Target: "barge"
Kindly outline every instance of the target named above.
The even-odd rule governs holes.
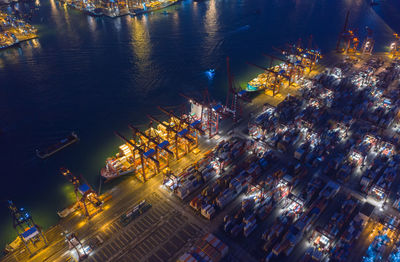
[[[36,154],[39,158],[44,159],[49,157],[57,152],[74,143],[78,141],[79,139],[76,133],[74,132],[73,131],[70,135],[65,138],[61,140],[57,143],[48,147],[47,148],[43,150],[39,149],[36,149]]]

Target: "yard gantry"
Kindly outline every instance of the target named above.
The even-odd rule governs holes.
[[[67,180],[73,184],[74,188],[74,192],[76,197],[77,203],[82,210],[84,210],[84,214],[87,219],[91,218],[98,213],[102,211],[102,202],[99,198],[97,194],[92,188],[84,179],[82,176],[77,176],[71,173],[68,169],[64,168],[60,168],[60,172]]]
[[[137,128],[131,125],[129,125],[129,127],[132,131],[135,138],[139,138],[141,144],[142,142],[145,146],[145,151],[148,152],[148,155],[151,155],[152,151],[150,150],[154,150],[156,158],[156,160],[160,162],[160,159],[164,159],[165,165],[159,167],[162,169],[169,166],[169,156],[174,157],[174,153],[168,149],[169,143],[167,140],[161,140],[159,136],[153,136],[152,138],[151,134],[148,135],[141,131]],[[167,154],[164,155],[159,151],[163,151]]]
[[[136,174],[139,180],[143,182],[147,181],[151,176],[151,173],[147,174],[148,169],[152,171],[154,175],[158,174],[160,166],[159,161],[156,160],[153,156],[152,152],[146,152],[138,146],[131,141],[126,138],[118,132],[114,132],[116,136],[117,136],[126,142],[132,152],[135,164],[135,168],[136,168],[140,166],[142,173],[140,176],[140,172],[136,172]],[[139,156],[139,161],[140,165],[137,162],[137,158],[136,160],[137,153]]]
[[[286,60],[273,56],[274,55],[263,54],[263,56],[268,57],[270,60],[272,65],[274,59],[275,60],[280,61],[286,64],[286,69],[284,69],[288,72],[286,73],[289,78],[289,86],[293,83],[298,79],[302,77],[303,77],[305,68],[301,63],[300,61],[292,62],[287,59]],[[282,67],[280,66],[279,66],[280,68]]]
[[[29,247],[29,243],[36,247],[38,240],[43,240],[46,247],[48,244],[46,239],[42,232],[41,228],[37,225],[35,223],[31,215],[23,208],[18,209],[10,199],[8,202],[9,209],[10,209],[13,221],[13,226],[21,240],[32,257],[33,253]]]
[[[152,116],[148,115],[148,118],[153,121],[158,123],[166,129],[167,133],[167,139],[171,144],[170,139],[173,139],[173,146],[175,150],[175,155],[176,159],[180,159],[180,157],[188,153],[191,149],[191,145],[195,144],[196,142],[191,138],[187,137],[188,130],[182,129],[181,130],[181,126],[175,126],[173,122],[168,122],[168,124],[166,124],[156,118]],[[181,142],[184,146],[184,149],[182,154],[179,153],[179,149]],[[173,133],[172,137],[171,133]]]
[[[266,89],[271,90],[272,92],[272,96],[274,96],[278,94],[282,85],[284,80],[286,79],[289,84],[290,78],[283,70],[282,70],[278,72],[271,70],[271,69],[256,65],[252,63],[248,62],[245,62],[248,64],[255,67],[259,68],[268,72],[268,83],[266,87]]]

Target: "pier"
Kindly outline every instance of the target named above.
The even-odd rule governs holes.
[[[117,0],[118,1],[110,0],[111,1],[95,0],[86,1],[78,0],[60,0],[60,2],[70,7],[78,10],[88,15],[93,16],[104,16],[108,17],[113,18],[129,15],[134,16],[147,13],[165,8],[170,6],[178,2],[180,0],[161,0],[147,1],[127,0],[123,1]]]
[[[34,39],[38,37],[37,31],[34,27],[27,23],[1,11],[0,12],[0,49],[4,49],[18,44],[22,42]]]
[[[33,253],[27,251],[28,245],[20,245],[5,257],[4,261],[151,261],[180,261],[188,257],[210,258],[219,262],[224,255],[230,261],[321,261],[328,258],[345,261],[381,256],[386,258],[398,252],[398,235],[400,222],[398,186],[400,178],[397,174],[400,160],[397,154],[399,147],[399,97],[400,65],[396,43],[390,53],[373,54],[373,36],[369,33],[360,48],[356,43],[354,32],[348,38],[347,17],[343,34],[339,35],[338,54],[322,56],[315,48],[292,44],[272,55],[270,67],[256,65],[263,73],[249,82],[248,87],[253,94],[236,89],[227,58],[228,83],[225,103],[212,101],[206,91],[201,98],[182,94],[187,99],[185,112],[157,107],[165,115],[163,119],[149,115],[150,127],[144,131],[128,123],[130,135],[125,137],[118,130],[114,133],[123,142],[116,155],[106,160],[106,166],[102,171],[103,177],[119,179],[122,174],[131,175],[100,197],[81,176],[76,176],[66,169],[60,171],[74,185],[77,204],[58,224],[43,234],[44,244]],[[209,232],[216,236],[212,241],[221,241],[230,251],[216,254],[204,238]],[[13,216],[18,210],[12,206]]]

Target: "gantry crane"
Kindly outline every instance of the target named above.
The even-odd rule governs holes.
[[[181,141],[184,146],[184,154],[188,154],[191,149],[191,144],[192,146],[197,142],[187,136],[188,131],[187,129],[183,129],[182,130],[180,126],[171,125],[171,123],[166,124],[163,122],[152,116],[148,115],[148,118],[153,121],[158,123],[165,128],[167,132],[167,137],[165,138],[169,141],[170,139],[174,139],[175,155],[176,159],[180,159],[180,158],[182,154],[179,153],[179,147]],[[171,136],[171,134],[172,133],[175,135]]]
[[[361,53],[363,54],[367,54],[371,55],[373,50],[375,41],[374,40],[372,36],[373,32],[369,27],[366,27],[368,34],[367,32],[367,36],[362,45],[361,49]]]
[[[71,173],[68,169],[64,168],[60,168],[61,174],[69,180],[73,185],[77,203],[82,210],[84,210],[84,214],[87,219],[91,218],[98,213],[102,211],[102,202],[99,198],[97,194],[92,188],[84,179],[82,176],[77,176]]]
[[[396,58],[400,56],[400,36],[396,33],[394,33],[393,36],[394,36],[394,40],[391,44],[389,53],[391,54],[393,58]]]
[[[118,132],[114,132],[116,136],[117,136],[126,142],[132,152],[136,167],[140,165],[138,165],[137,164],[136,153],[140,154],[139,155],[140,163],[141,170],[142,172],[141,176],[139,172],[135,172],[139,180],[143,182],[147,181],[147,180],[151,177],[146,174],[147,169],[153,170],[154,174],[154,175],[158,174],[160,166],[159,161],[157,160],[153,157],[154,153],[148,151],[146,152],[138,146],[131,141],[126,138]]]
[[[350,11],[348,11],[346,15],[345,22],[343,28],[338,37],[338,39],[336,49],[338,52],[349,53],[355,53],[357,50],[360,41],[359,40],[355,35],[354,31],[349,29],[348,26],[349,17]]]
[[[211,138],[218,134],[219,123],[219,119],[223,116],[223,106],[219,103],[212,103],[209,98],[208,91],[206,90],[204,95],[206,100],[203,102],[191,97],[181,94],[182,97],[186,98],[189,102],[191,106],[191,111],[189,115],[191,117],[196,117],[192,121],[193,123],[198,122],[201,126],[202,130],[206,130],[208,134],[208,138]]]
[[[38,241],[43,241],[46,247],[48,245],[47,241],[45,237],[42,232],[41,228],[37,225],[35,223],[31,215],[23,208],[18,209],[10,199],[8,202],[9,209],[10,209],[13,221],[13,226],[21,240],[32,257],[33,253],[29,246],[29,242],[36,246]]]
[[[230,64],[230,59],[228,56],[226,59],[227,66],[228,86],[228,92],[226,98],[225,110],[228,115],[232,115],[233,121],[236,123],[241,116],[241,107],[239,99],[243,98],[242,97],[239,92],[234,86],[234,77],[232,73],[231,75]]]
[[[284,62],[286,65],[287,76],[289,77],[289,86],[294,82],[296,81],[296,78],[300,78],[304,75],[304,71],[305,67],[301,64],[301,61],[296,62],[294,63],[288,60],[289,59],[284,60],[274,56],[273,55],[263,54],[263,56],[268,57],[270,60],[272,65],[274,59],[275,60],[276,60]],[[282,67],[280,66],[279,66],[280,68]]]
[[[304,49],[301,45],[301,40],[300,38],[297,45],[291,44],[293,45],[289,45],[289,54],[290,54],[288,58],[292,57],[296,59],[295,60],[290,62],[301,64],[305,67],[309,68],[310,73],[311,72],[313,68],[318,62],[322,57],[321,52],[316,48],[312,48],[312,35],[310,35],[309,43],[309,47]]]
[[[278,72],[271,70],[271,69],[256,65],[252,63],[248,62],[245,62],[250,65],[261,69],[264,70],[269,73],[269,75],[268,82],[269,80],[268,86],[266,86],[267,89],[272,91],[272,96],[274,96],[280,92],[280,89],[285,79],[289,82],[290,81],[290,77],[286,74],[284,70],[282,70]]]
[[[168,115],[170,118],[171,119],[179,121],[179,124],[185,126],[190,132],[196,141],[196,146],[198,142],[199,133],[201,135],[205,135],[205,131],[198,127],[198,122],[194,121],[195,122],[192,122],[189,120],[187,115],[184,117],[180,117],[175,114],[171,111],[167,110],[164,108],[160,106],[158,106],[158,109]]]
[[[161,141],[158,136],[154,136],[148,135],[131,125],[128,125],[131,130],[132,130],[134,137],[135,138],[140,140],[140,143],[144,145],[144,151],[146,151],[148,155],[152,155],[152,150],[155,152],[156,160],[160,162],[160,158],[164,159],[165,163],[165,166],[160,166],[161,170],[162,169],[169,166],[169,158],[170,156],[174,157],[174,153],[168,149],[169,143],[166,139]],[[161,151],[165,151],[166,155],[161,154],[160,150]]]

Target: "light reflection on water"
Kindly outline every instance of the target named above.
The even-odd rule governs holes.
[[[68,190],[67,182],[58,173],[59,167],[64,166],[84,175],[94,187],[98,187],[98,172],[107,156],[113,154],[120,141],[113,137],[113,130],[125,131],[128,122],[144,126],[148,124],[145,114],[154,110],[156,104],[175,105],[181,101],[177,93],[182,92],[192,93],[209,86],[213,96],[223,100],[226,91],[225,56],[230,55],[232,69],[237,81],[244,84],[258,72],[246,66],[245,61],[262,64],[267,62],[260,54],[272,52],[271,46],[279,46],[288,41],[295,41],[299,37],[306,39],[312,33],[318,46],[328,52],[336,45],[336,38],[343,25],[346,10],[352,9],[350,20],[352,27],[359,28],[359,33],[367,25],[374,29],[379,50],[385,49],[392,32],[400,28],[391,28],[378,14],[386,12],[389,0],[375,11],[364,0],[276,0],[272,1],[258,0],[225,1],[217,0],[194,2],[186,0],[165,10],[169,13],[163,14],[164,10],[137,17],[125,17],[114,19],[90,17],[65,7],[55,0],[37,2],[40,7],[39,13],[33,17],[33,24],[39,28],[40,38],[23,44],[19,47],[0,52],[0,126],[5,132],[0,138],[3,173],[10,174],[0,190],[0,199],[11,197],[19,204],[32,210],[39,223],[46,227],[57,221],[56,211],[73,201]],[[70,130],[77,130],[81,138],[80,142],[44,161],[35,158],[33,150],[60,138]],[[215,78],[211,82],[203,72],[210,68],[216,68]],[[0,220],[10,222],[8,211],[0,208]],[[10,232],[8,223],[3,230]],[[29,184],[37,185],[33,190]],[[19,180],[26,181],[21,186]],[[19,195],[17,191],[27,193]],[[44,205],[42,199],[47,199]]]

